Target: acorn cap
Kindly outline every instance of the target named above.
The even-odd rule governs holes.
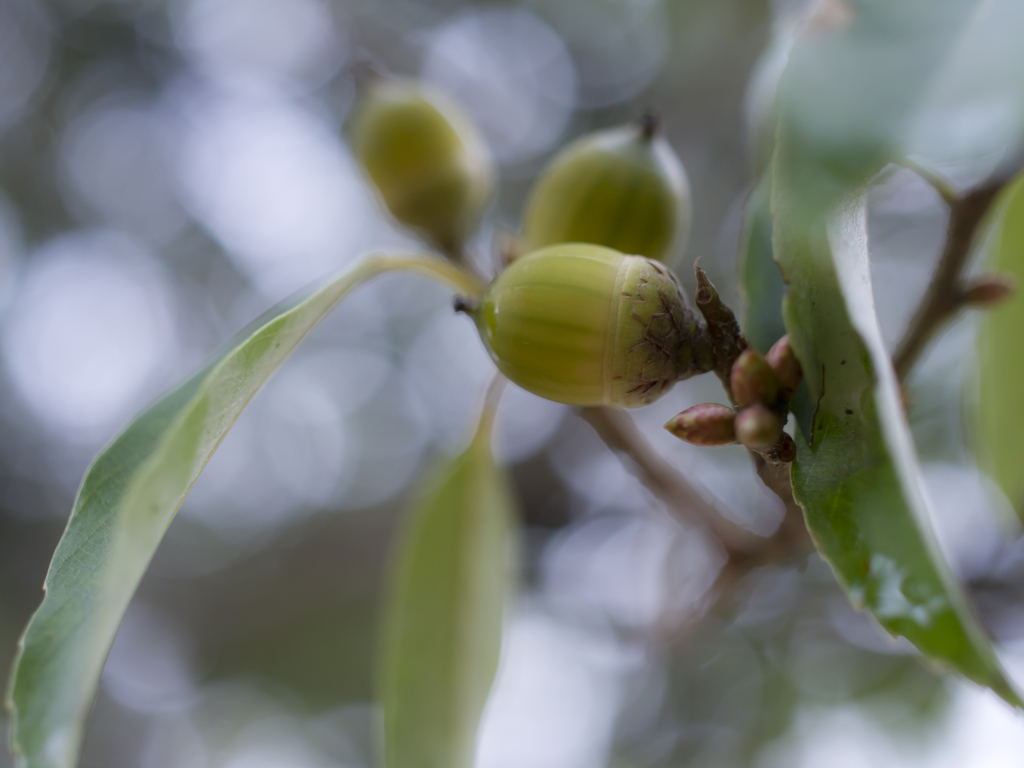
[[[796,388],[802,379],[802,371],[801,366],[789,342],[789,337],[787,333],[773,345],[766,356],[767,362],[774,372],[778,381],[780,390],[787,398]]]
[[[710,447],[732,445],[737,442],[734,426],[735,411],[727,406],[715,403],[707,403],[690,407],[669,420],[663,427],[673,435],[691,444]]]
[[[588,242],[662,261],[684,245],[689,231],[691,216],[690,188],[683,166],[665,138],[656,132],[657,122],[651,117],[623,127],[595,132],[573,142],[556,155],[542,172],[529,197],[524,218],[523,233],[531,249],[564,242]]]
[[[780,417],[763,405],[755,404],[740,411],[735,419],[734,427],[738,441],[748,448],[754,450],[767,450],[774,445],[782,433],[784,423]]]
[[[680,379],[708,369],[711,350],[676,278],[664,265],[639,256],[626,256],[609,248],[579,243],[557,245],[527,254],[514,261],[484,290],[474,317],[484,345],[502,373],[523,388],[548,399],[573,405],[641,406],[654,401]]]
[[[377,190],[384,205],[399,222],[418,231],[450,254],[458,253],[474,231],[493,194],[496,174],[487,148],[476,127],[455,103],[431,88],[407,81],[376,80],[358,98],[349,126],[350,137],[354,155]]]
[[[769,406],[774,406],[777,400],[779,387],[776,375],[763,356],[755,349],[748,347],[736,358],[731,370],[730,381],[732,394],[738,408],[742,408],[759,403]]]

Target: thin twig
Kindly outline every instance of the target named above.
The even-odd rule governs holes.
[[[645,485],[663,501],[672,513],[689,524],[699,524],[711,530],[719,539],[730,558],[747,555],[765,541],[723,516],[695,487],[693,483],[670,464],[652,447],[628,414],[618,410],[599,407],[587,407],[579,410],[580,416],[594,429],[610,449],[618,455],[630,459],[626,466],[643,481]]]
[[[998,193],[1007,182],[1004,178],[977,188],[967,193],[952,205],[947,230],[946,240],[935,272],[924,296],[893,356],[894,367],[900,381],[905,378],[934,334],[964,303],[964,293],[961,279],[978,228]]]

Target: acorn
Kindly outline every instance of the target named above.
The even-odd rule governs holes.
[[[683,166],[665,138],[658,133],[658,120],[650,114],[635,123],[614,129],[598,131],[573,142],[555,156],[542,173],[532,191],[526,207],[523,234],[530,250],[553,244],[568,242],[587,242],[662,261],[686,243],[691,219],[691,204],[689,184]]]
[[[772,447],[782,434],[784,424],[782,419],[775,413],[763,405],[755,404],[740,411],[734,422],[735,433],[738,441],[748,448],[754,450],[766,450]]]
[[[476,303],[458,299],[456,307],[473,315],[485,347],[501,372],[521,387],[547,399],[578,406],[638,407],[652,402],[669,390],[676,381],[712,369],[713,360],[708,336],[687,301],[679,282],[667,267],[646,257],[625,255],[609,248],[574,242],[547,247],[519,257],[490,284]]]
[[[355,157],[377,190],[384,205],[399,222],[417,231],[450,255],[459,254],[466,240],[473,234],[493,194],[496,174],[487,147],[476,127],[458,106],[441,94],[420,84],[403,81],[378,80],[372,83],[360,97],[350,123],[350,138]]]
[[[734,425],[735,411],[727,406],[715,403],[706,403],[690,407],[668,421],[664,426],[670,433],[684,441],[694,445],[710,447],[732,445],[737,443]]]

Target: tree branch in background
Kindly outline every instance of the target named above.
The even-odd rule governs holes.
[[[904,380],[935,332],[957,311],[972,301],[972,287],[963,284],[963,273],[978,228],[988,212],[996,196],[1006,183],[1005,177],[970,191],[951,204],[946,240],[935,272],[923,298],[893,356],[893,361],[898,379]]]
[[[578,413],[595,431],[612,451],[621,458],[628,459],[627,468],[643,482],[646,487],[663,501],[673,515],[690,525],[696,524],[708,529],[717,536],[730,559],[738,555],[743,556],[760,547],[763,540],[723,516],[684,475],[677,470],[658,453],[644,436],[628,414],[620,410],[600,407],[579,408]]]

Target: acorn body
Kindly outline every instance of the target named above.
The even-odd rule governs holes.
[[[476,227],[493,193],[496,174],[485,143],[473,124],[456,105],[440,94],[416,84],[399,81],[383,81],[372,85],[359,100],[350,125],[350,136],[355,156],[378,191],[384,205],[399,222],[425,235],[450,254],[457,253]]]
[[[540,176],[527,204],[523,234],[530,250],[567,241],[592,243],[658,260],[665,260],[684,244],[690,226],[691,208],[689,184],[682,165],[666,140],[651,127],[642,123],[594,133],[571,144],[558,154]]]
[[[478,330],[490,355],[503,374],[526,390],[555,401],[582,406],[638,407],[654,401],[680,379],[711,368],[710,346],[674,275],[663,264],[638,256],[627,256],[605,247],[577,243],[556,245],[526,254],[514,262],[485,289],[475,313]]]

